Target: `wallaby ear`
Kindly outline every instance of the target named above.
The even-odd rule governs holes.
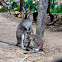
[[[30,13],[29,9],[30,8],[26,9],[27,13]]]
[[[24,13],[26,13],[26,11],[24,7],[23,8]]]

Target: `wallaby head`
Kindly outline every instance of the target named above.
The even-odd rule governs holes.
[[[29,9],[27,9],[23,7],[23,12],[22,16],[23,14],[23,19],[29,19]]]
[[[24,13],[23,16],[24,19],[29,19],[29,13]]]
[[[22,47],[20,48],[25,49],[24,44],[26,44],[27,43],[29,47],[30,42],[28,34],[29,35],[32,31],[31,26],[31,22],[29,17],[29,13],[28,10],[23,8],[24,13],[23,11],[22,14],[23,16],[21,22],[18,26],[16,33],[17,40],[17,44],[18,46],[20,42],[21,46]],[[22,33],[21,34],[21,32],[22,32]],[[19,41],[19,39],[20,39],[20,40]]]
[[[30,40],[32,40],[33,44],[31,45],[33,45],[35,49],[33,50],[37,51],[42,50],[43,52],[43,47],[44,41],[41,37],[41,36],[37,34],[33,34],[29,33],[29,35],[28,35]]]

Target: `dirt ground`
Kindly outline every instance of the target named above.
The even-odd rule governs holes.
[[[62,32],[51,32],[50,30],[46,29],[45,30],[44,36],[45,42],[44,46],[45,52],[45,53],[40,51],[40,52],[32,54],[27,54],[30,56],[23,62],[55,62],[53,60],[57,59],[62,57]],[[19,18],[13,17],[15,16],[9,16],[11,17],[7,16],[2,16],[4,15],[1,13],[0,14],[0,40],[5,40],[13,42],[16,42],[16,30],[17,26],[19,23],[21,19]],[[15,46],[0,42],[0,62],[20,62],[21,59],[25,57],[26,54],[22,54],[27,51],[22,50],[20,47]],[[6,13],[4,14],[6,15]]]

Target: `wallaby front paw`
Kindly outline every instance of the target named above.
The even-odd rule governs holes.
[[[25,50],[26,50],[26,47],[20,47]]]
[[[36,48],[38,49],[35,49],[33,50],[37,52],[41,49]]]

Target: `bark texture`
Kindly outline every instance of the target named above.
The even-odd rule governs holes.
[[[44,34],[45,23],[46,19],[46,15],[48,6],[48,0],[39,0],[39,5],[38,16],[37,27],[39,31],[39,33],[41,36],[42,38]]]

